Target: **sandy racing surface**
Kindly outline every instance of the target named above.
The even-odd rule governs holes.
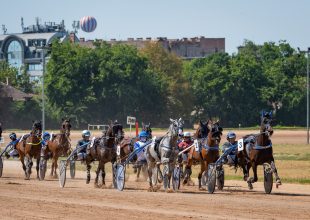
[[[34,166],[31,181],[26,181],[19,161],[12,161],[4,160],[4,166],[3,175],[0,179],[0,204],[1,210],[0,219],[309,219],[310,213],[310,185],[288,184],[284,183],[278,190],[274,187],[271,195],[264,195],[263,182],[255,183],[253,191],[248,191],[246,182],[236,181],[226,181],[224,191],[216,191],[211,195],[204,191],[199,191],[197,185],[181,187],[181,191],[174,193],[167,193],[160,189],[156,192],[148,192],[148,183],[144,181],[135,182],[135,175],[131,175],[126,183],[125,190],[121,192],[111,188],[111,174],[107,175],[106,188],[95,188],[93,184],[94,172],[90,185],[85,184],[85,172],[78,171],[75,179],[70,179],[67,171],[67,180],[65,188],[60,188],[58,180],[48,177],[43,181],[39,181],[34,178],[35,171]],[[272,140],[278,144],[295,143],[304,143],[306,133],[302,131],[281,131],[276,133]],[[76,143],[78,136],[73,134],[72,142]],[[243,134],[249,134],[246,130]]]

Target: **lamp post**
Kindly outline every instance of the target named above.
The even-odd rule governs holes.
[[[307,100],[306,104],[307,106],[306,110],[307,108],[307,112],[306,115],[307,113],[306,121],[307,119],[306,125],[307,123],[307,144],[309,144],[309,59],[310,47],[307,48],[307,50],[301,51],[299,47],[297,48],[300,53],[307,53],[307,84],[306,82],[307,88]]]
[[[42,67],[42,130],[44,134],[45,131],[45,105],[44,88],[44,82],[45,66],[45,48],[42,48],[42,64],[43,62]]]
[[[44,87],[44,83],[45,67],[45,49],[48,49],[48,47],[44,46],[36,46],[36,49],[40,49],[41,51],[41,55],[42,71],[42,131],[44,134],[45,130],[45,102]]]

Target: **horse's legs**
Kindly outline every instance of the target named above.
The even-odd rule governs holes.
[[[148,170],[149,180],[150,188],[149,186],[149,191],[154,191],[152,180],[152,173],[153,169],[155,166],[155,162],[151,162],[149,161],[147,162]]]
[[[257,164],[256,166],[255,162],[253,162],[251,163],[254,176],[255,177],[248,177],[247,181],[248,185],[248,188],[252,190],[253,189],[253,185],[252,184],[258,180],[257,175]]]
[[[248,162],[247,164],[243,164],[241,165],[243,172],[244,178],[243,176],[244,181],[248,181],[247,180],[249,176],[249,170],[250,166]]]
[[[87,166],[87,175],[86,184],[89,184],[91,176],[90,175],[91,166],[87,161],[86,164],[87,162],[86,168]]]
[[[141,170],[141,166],[138,166],[137,169],[137,175],[136,180],[138,180],[140,175]]]
[[[104,187],[105,185],[105,175],[106,177],[105,169],[105,165],[106,164],[102,163],[101,168],[102,174],[101,172],[102,178],[102,183]]]
[[[187,163],[185,167],[184,176],[183,185],[187,184],[190,179],[191,173],[192,173],[191,168],[193,161],[192,163],[192,159],[188,159]]]
[[[52,155],[52,160],[51,171],[50,176],[53,177],[54,171],[55,167],[54,169],[55,166],[54,161],[54,155]]]
[[[257,173],[257,166],[254,162],[253,166],[254,180],[252,181],[257,182],[258,178]]]
[[[25,179],[28,180],[30,179],[32,165],[33,165],[32,159],[30,155],[25,155],[24,159],[26,160],[26,169],[25,173],[26,175]]]
[[[25,173],[25,175],[27,175],[26,172],[26,167],[24,161],[25,157],[26,156],[22,155],[20,157],[21,164],[22,162],[22,167]]]
[[[201,167],[199,175],[198,173],[199,188],[199,189],[203,189],[202,186],[201,182],[202,176],[202,175],[204,172],[208,172],[208,163],[207,161],[203,161],[202,159],[201,163]]]
[[[37,175],[37,179],[39,179],[39,173],[40,161],[40,157],[39,155],[36,159],[36,167]]]
[[[270,166],[271,164],[271,168],[274,174],[275,174],[276,180],[276,187],[278,188],[279,185],[282,185],[280,178],[277,172],[277,168],[276,168],[274,160],[272,162],[271,160]]]
[[[100,173],[101,167],[101,162],[100,160],[96,171],[96,176],[94,184],[95,187],[99,187],[98,182],[98,177]]]
[[[57,178],[58,177],[57,173],[58,163],[57,165],[58,157],[56,154],[53,158],[54,168],[54,177]]]

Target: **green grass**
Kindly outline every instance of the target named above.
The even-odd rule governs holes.
[[[275,144],[273,147],[273,149],[275,160],[284,160],[303,161],[310,161],[310,146],[305,144]]]

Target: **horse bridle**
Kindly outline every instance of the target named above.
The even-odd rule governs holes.
[[[34,124],[32,128],[32,132],[36,137],[41,138],[42,132],[42,127],[35,126],[39,124],[36,124],[38,123]]]
[[[265,118],[264,120],[263,118],[263,123],[264,127],[263,132],[260,133],[264,133],[268,136],[270,136],[271,131],[268,130],[271,130],[269,129],[273,127],[271,125],[272,119],[269,119]]]

